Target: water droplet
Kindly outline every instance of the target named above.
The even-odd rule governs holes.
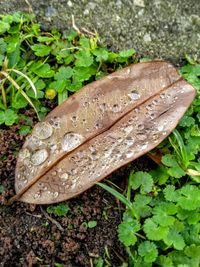
[[[159,131],[163,131],[164,127],[164,125],[158,125],[157,130]]]
[[[52,195],[52,197],[56,199],[59,195],[59,193],[57,192],[53,192]]]
[[[43,164],[41,163],[45,162],[48,157],[48,153],[46,149],[39,149],[41,150],[37,150],[31,157],[31,160],[32,164],[37,166],[38,165]]]
[[[55,117],[51,118],[49,122],[52,126],[52,127],[56,129],[56,128],[60,128],[60,118],[58,117]]]
[[[141,147],[141,150],[143,150],[147,148],[148,143],[144,143]]]
[[[69,132],[64,135],[61,143],[62,147],[63,150],[68,152],[69,151],[73,150],[75,148],[80,145],[82,140],[83,140],[83,136],[82,136],[79,134],[71,132]]]
[[[129,150],[126,152],[126,158],[130,158],[133,157],[134,153],[133,151]]]
[[[34,199],[37,199],[41,197],[41,193],[39,191],[34,194]]]
[[[104,156],[105,158],[109,158],[112,152],[112,150],[110,149],[105,149],[104,152]]]
[[[128,126],[124,128],[124,132],[128,134],[132,132],[134,127],[131,125]]]
[[[149,113],[151,114],[148,114],[150,119],[155,119],[156,117],[157,116],[153,113]]]
[[[19,154],[20,159],[24,160],[26,158],[30,158],[30,151],[26,148],[25,148],[21,150]]]
[[[83,104],[84,107],[88,107],[89,106],[89,102],[85,101]]]
[[[139,131],[144,129],[144,124],[139,124],[137,127],[137,128]]]
[[[96,160],[98,159],[98,155],[96,151],[95,151],[93,152],[92,152],[90,156],[91,160],[95,161]]]
[[[158,99],[155,99],[151,102],[155,105],[158,104],[159,100],[158,102]]]
[[[147,138],[146,134],[142,133],[138,133],[137,135],[137,139],[141,141],[145,140]]]
[[[107,104],[105,103],[101,103],[99,106],[100,110],[103,112],[105,112],[107,109]]]
[[[73,115],[71,118],[72,123],[73,122],[76,122],[77,120],[77,116]]]
[[[45,122],[39,122],[41,123],[37,123],[34,128],[33,132],[39,139],[44,140],[48,138],[52,135],[53,131],[53,129],[51,125],[49,124],[51,123]]]
[[[133,137],[129,136],[127,138],[126,136],[125,143],[126,145],[131,146],[135,143],[135,141]]]
[[[140,94],[139,93],[137,90],[133,90],[127,95],[129,96],[131,100],[138,100],[140,98]]]
[[[157,142],[159,137],[158,134],[153,134],[152,139],[153,137],[153,140]]]
[[[44,143],[39,139],[37,139],[39,138],[34,135],[31,135],[28,139],[28,147],[32,150],[36,150]]]
[[[24,176],[23,183],[26,184],[28,183],[28,178],[27,180]]]
[[[68,173],[63,173],[64,174],[61,174],[60,178],[62,178],[60,179],[64,181],[68,180],[69,176]]]
[[[166,97],[165,93],[161,93],[160,96],[161,99],[164,99]]]
[[[56,151],[57,147],[57,145],[55,144],[51,144],[50,147],[51,152],[54,153]]]
[[[150,104],[146,106],[146,109],[150,111],[153,110],[153,106],[154,105]]]
[[[114,104],[112,108],[112,111],[115,113],[120,112],[121,108],[118,104]]]

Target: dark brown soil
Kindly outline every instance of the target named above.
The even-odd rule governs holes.
[[[95,186],[78,197],[66,202],[70,206],[70,211],[67,216],[60,217],[52,214],[48,215],[57,222],[54,222],[45,216],[46,205],[42,207],[18,202],[9,207],[3,204],[4,200],[14,195],[14,173],[17,154],[24,141],[25,137],[19,135],[18,131],[19,126],[12,127],[1,127],[0,132],[0,185],[4,185],[5,191],[0,196],[0,200],[2,204],[0,207],[0,266],[58,266],[57,263],[63,264],[59,266],[73,267],[92,266],[94,259],[100,257],[104,257],[106,249],[108,252],[107,258],[111,265],[109,266],[120,266],[126,257],[122,246],[119,242],[117,236],[117,227],[120,221],[123,210],[122,205],[116,199],[99,187]],[[131,165],[119,170],[113,174],[110,179],[124,189]],[[84,223],[92,220],[97,222],[97,226],[90,229],[85,227]],[[140,164],[140,161],[135,161],[134,166]],[[28,111],[29,116],[33,117],[33,113]],[[145,166],[143,164],[143,171]]]

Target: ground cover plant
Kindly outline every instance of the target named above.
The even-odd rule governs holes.
[[[90,259],[84,260],[76,255],[77,261],[60,256],[55,256],[54,266],[89,266],[174,266],[195,267],[200,265],[200,190],[199,186],[200,178],[200,162],[199,157],[200,135],[199,125],[200,117],[200,98],[199,94],[200,86],[200,65],[188,57],[188,62],[179,70],[183,77],[197,89],[197,95],[192,105],[180,122],[178,127],[173,134],[148,155],[151,163],[148,168],[133,170],[134,164],[131,171],[126,184],[120,185],[122,191],[111,184],[99,184],[92,196],[100,207],[101,198],[97,195],[102,193],[101,186],[112,194],[124,204],[126,208],[122,209],[119,202],[118,215],[122,214],[122,219],[118,227],[118,238],[125,248],[127,254],[119,255],[116,251],[117,262],[111,255],[106,245],[103,249],[101,255],[91,255]],[[96,33],[89,33],[85,34],[72,30],[62,34],[55,30],[48,32],[43,31],[37,23],[35,23],[32,15],[16,13],[11,15],[1,16],[0,27],[0,125],[2,133],[6,134],[11,128],[19,134],[17,141],[20,145],[12,147],[12,160],[16,157],[25,135],[29,134],[36,121],[41,120],[54,106],[63,102],[70,95],[77,91],[84,85],[127,65],[146,59],[140,59],[133,49],[119,52],[114,52],[102,45]],[[42,208],[40,212],[47,217],[42,227],[57,226],[60,231],[64,231],[62,224],[66,226],[69,232],[77,227],[75,225],[81,224],[78,240],[84,239],[82,234],[88,231],[94,231],[110,213],[106,211],[114,208],[114,201],[110,208],[108,202],[103,210],[96,210],[99,219],[86,215],[85,207],[70,205],[73,201]],[[0,188],[1,200],[13,194],[6,187],[8,178],[1,172]],[[53,263],[44,255],[30,256],[27,261],[47,266]],[[2,170],[9,157],[2,150],[0,157]],[[9,265],[11,259],[5,259],[6,249],[0,251],[4,258],[1,263]],[[53,250],[52,242],[45,245],[49,251]],[[8,239],[3,239],[4,244],[11,249]],[[77,216],[83,214],[79,222],[73,216]],[[48,238],[53,242],[58,237]],[[30,212],[31,208],[22,206]],[[22,267],[23,260],[17,264]],[[77,254],[77,249],[70,244]],[[152,169],[152,158],[155,163]],[[64,249],[72,253],[68,247]],[[86,198],[87,191],[82,198]],[[92,204],[87,200],[87,205]],[[92,237],[88,242],[93,242]],[[57,250],[61,249],[58,244]]]

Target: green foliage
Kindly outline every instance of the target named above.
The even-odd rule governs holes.
[[[61,203],[55,206],[50,206],[47,208],[47,212],[51,214],[53,214],[59,216],[66,216],[70,209],[69,206],[63,203]]]
[[[0,20],[0,113],[8,109],[12,110],[16,116],[20,114],[23,108],[27,108],[28,104],[32,106],[37,114],[39,119],[45,116],[48,110],[44,109],[40,99],[45,97],[51,100],[57,98],[58,104],[62,103],[72,93],[77,91],[87,83],[95,80],[123,66],[136,61],[135,52],[132,48],[115,54],[98,42],[98,36],[88,37],[76,32],[72,30],[62,34],[54,29],[52,32],[43,32],[38,24],[34,22],[34,16],[29,14],[18,13],[8,15],[1,15]],[[0,124],[12,125],[17,122],[17,118],[10,120],[11,121],[0,120]],[[36,91],[31,90],[31,82],[35,85]]]

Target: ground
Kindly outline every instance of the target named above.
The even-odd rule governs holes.
[[[94,187],[72,200],[66,202],[71,209],[67,217],[59,217],[51,214],[50,219],[46,217],[46,206],[42,207],[20,203],[15,203],[9,207],[1,205],[0,210],[0,266],[56,266],[56,263],[61,263],[63,267],[91,266],[95,258],[106,255],[108,249],[107,257],[113,267],[118,266],[126,259],[125,253],[117,237],[117,226],[120,221],[123,207],[116,199],[95,185]],[[175,63],[180,64],[186,53],[200,60],[200,36],[199,32],[200,26],[200,2],[196,0],[171,0],[167,1],[163,0],[105,1],[92,1],[84,0],[80,1],[54,0],[50,1],[6,0],[1,0],[0,13],[6,13],[19,10],[32,11],[36,14],[36,18],[42,25],[43,29],[49,29],[54,27],[64,30],[71,27],[71,15],[74,15],[76,25],[81,29],[83,27],[91,31],[97,31],[102,40],[113,50],[134,47],[138,53],[144,56],[155,58],[163,58]],[[17,127],[0,127],[0,156],[5,158],[0,163],[0,182],[6,190],[1,198],[2,203],[14,194],[14,173],[17,154],[24,141],[24,137],[20,137],[17,133]],[[144,157],[121,169],[109,177],[123,189],[126,182],[130,169],[135,168],[145,170],[151,162]],[[97,226],[87,230],[84,223],[92,220],[97,221]],[[29,116],[35,116],[30,112]]]

